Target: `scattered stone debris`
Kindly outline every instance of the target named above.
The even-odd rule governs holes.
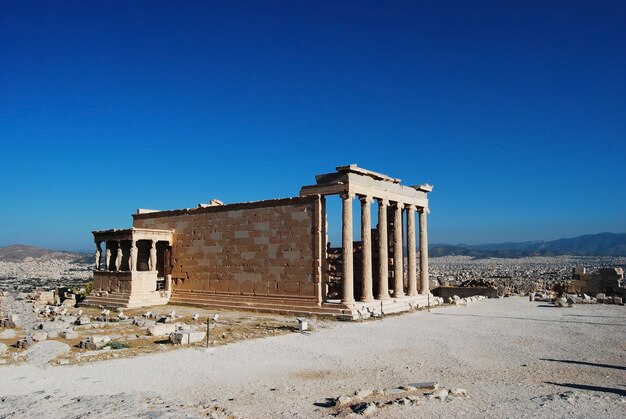
[[[28,336],[17,341],[15,345],[17,349],[27,349],[33,345],[34,343],[32,337]]]
[[[319,400],[314,403],[316,406],[330,409],[334,409],[333,416],[348,416],[351,414],[356,414],[364,417],[368,417],[376,414],[380,408],[391,405],[400,405],[404,406],[415,405],[419,405],[430,400],[435,400],[446,401],[453,398],[468,398],[466,389],[454,389],[452,390],[442,387],[437,382],[416,382],[405,385],[386,389],[361,389],[356,391],[351,395],[343,395],[336,397],[330,397],[323,400]]]
[[[581,295],[573,294],[564,294],[560,296],[556,296],[556,293],[538,292],[531,292],[529,295],[529,301],[544,302],[548,302],[553,304],[557,307],[575,307],[576,304],[594,304],[599,303],[623,305],[623,299],[620,297],[608,297],[603,293],[598,293],[595,298],[590,296],[585,293]]]
[[[480,295],[463,298],[458,297],[460,296],[454,295],[453,297],[449,297],[448,300],[448,304],[460,306],[465,306],[471,303],[487,299],[487,297]]]
[[[12,329],[16,328],[16,323],[8,318],[3,318],[5,319],[0,319],[0,327],[4,328],[8,328]]]
[[[106,345],[111,340],[109,336],[92,336],[87,338],[80,341],[79,346],[82,349],[95,350],[100,349]]]
[[[91,319],[87,316],[83,315],[76,320],[76,325],[85,325],[91,323]]]

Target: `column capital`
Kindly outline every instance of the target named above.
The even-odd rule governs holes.
[[[342,192],[339,196],[342,198],[340,199],[346,200],[351,199],[349,200],[354,199],[355,195],[354,193],[348,192]]]
[[[358,199],[364,204],[365,203],[369,203],[371,204],[374,200],[375,199],[371,196],[367,195],[358,195]]]
[[[378,202],[378,204],[386,207],[389,206],[390,203],[388,199],[382,198],[375,198]]]
[[[391,201],[390,205],[397,207],[395,208],[403,209],[404,205],[404,203],[399,201]]]
[[[430,209],[427,207],[417,207],[417,212],[420,212],[418,213],[426,215],[430,214]]]
[[[411,203],[407,204],[405,204],[405,208],[410,211],[415,211],[416,209],[416,205],[415,205]]]

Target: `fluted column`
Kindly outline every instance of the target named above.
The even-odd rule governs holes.
[[[416,208],[415,205],[410,204],[406,206],[407,214],[407,257],[408,261],[407,263],[408,295],[413,296],[417,295],[416,248],[415,223],[415,212]]]
[[[362,250],[362,285],[361,302],[369,302],[374,300],[373,293],[372,264],[371,222],[371,207],[372,197],[363,196],[359,198],[361,202],[361,228]]]
[[[382,300],[389,299],[388,282],[388,236],[387,238],[388,230],[387,212],[389,201],[382,199],[378,199],[378,221],[379,267],[379,281],[378,294],[377,298]]]
[[[419,212],[420,247],[420,294],[429,294],[429,281],[428,258],[428,249],[427,226],[427,219],[426,217],[428,210],[427,208],[421,208]]]
[[[355,195],[346,193],[341,195],[342,203],[342,243],[343,265],[342,280],[343,284],[342,303],[349,304],[354,303],[353,266],[353,226],[352,201]]]
[[[402,211],[403,203],[397,202],[394,214],[394,297],[400,297],[404,296],[403,283],[403,245],[402,222]]]

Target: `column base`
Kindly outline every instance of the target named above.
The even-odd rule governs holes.
[[[336,317],[343,320],[358,320],[373,317],[377,318],[381,316],[381,304],[383,315],[395,313],[410,312],[419,309],[423,309],[429,306],[433,307],[439,304],[439,299],[430,295],[430,302],[428,293],[427,295],[405,296],[397,298],[393,297],[382,300],[378,299],[368,302],[364,302],[360,301],[346,305],[347,304],[338,300],[324,302],[322,308],[328,310],[337,309]]]

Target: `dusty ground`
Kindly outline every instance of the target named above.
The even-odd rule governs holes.
[[[37,366],[32,363],[0,366],[0,417],[200,417],[208,415],[254,418],[327,417],[335,410],[314,405],[325,398],[348,395],[359,389],[384,389],[419,381],[436,381],[445,387],[466,389],[470,398],[452,398],[445,402],[432,400],[416,405],[393,405],[380,408],[375,417],[387,418],[410,417],[626,417],[626,308],[622,306],[584,305],[561,309],[514,297],[505,299],[482,301],[468,307],[448,307],[360,323],[336,323],[308,335],[296,333],[223,345],[208,350],[195,348],[68,366]]]
[[[58,335],[36,344],[27,351],[13,347],[16,341],[41,324],[50,325],[55,316],[36,315],[33,311],[33,303],[23,298],[10,295],[0,299],[0,309],[7,313],[18,314],[17,329],[0,329],[0,343],[8,346],[4,353],[0,352],[0,364],[11,364],[29,362],[37,365],[52,364],[64,365],[127,357],[182,348],[182,346],[170,344],[167,336],[148,336],[145,325],[140,326],[133,324],[133,318],[154,322],[155,318],[149,319],[141,316],[149,310],[157,317],[164,316],[174,310],[176,314],[175,323],[184,323],[197,330],[206,331],[206,318],[218,314],[219,320],[211,322],[210,346],[218,346],[232,343],[237,341],[291,333],[297,329],[297,324],[293,317],[236,311],[215,310],[171,305],[129,310],[123,311],[129,320],[118,322],[99,322],[94,319],[101,314],[101,309],[84,307],[79,310],[92,319],[91,323],[80,326],[71,326],[78,336],[72,339],[65,339]],[[90,336],[109,336],[112,341],[123,344],[126,348],[112,351],[108,350],[92,351],[78,348],[80,341]],[[67,317],[56,318],[66,320],[54,330],[63,330],[70,326],[69,319],[76,319],[79,308],[70,308]],[[191,346],[202,347],[206,346],[204,341]],[[192,317],[195,313],[200,316],[196,321]],[[36,306],[41,310],[45,306],[38,304]],[[112,311],[112,316],[116,317],[116,312]]]

